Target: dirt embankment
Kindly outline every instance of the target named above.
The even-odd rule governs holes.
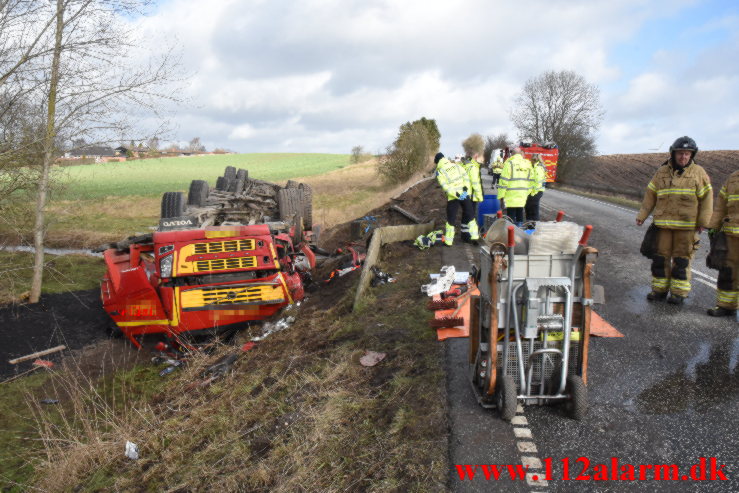
[[[584,169],[574,177],[563,181],[564,184],[595,192],[603,192],[614,193],[634,199],[642,199],[645,188],[656,171],[668,158],[668,153],[647,153],[643,154],[626,154],[604,155],[595,157],[588,167]],[[718,191],[731,173],[739,169],[739,150],[718,150],[714,151],[700,151],[696,157],[696,163],[703,167],[711,179],[714,189],[714,194]]]

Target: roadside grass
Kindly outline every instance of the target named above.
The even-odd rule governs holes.
[[[67,255],[63,256],[47,255],[45,259],[45,264],[42,289],[42,294],[49,294],[91,289],[98,287],[105,270],[104,264],[101,258],[90,257],[81,255]],[[33,266],[33,253],[0,251],[0,305],[18,300],[25,293],[30,290]]]
[[[217,177],[223,175],[226,166],[247,169],[251,177],[267,181],[278,182],[297,176],[307,177],[324,173],[347,166],[350,160],[350,155],[330,154],[267,153],[255,154],[217,155],[137,160],[124,162],[74,166],[69,166],[56,169],[62,178],[62,186],[55,197],[60,200],[83,200],[134,196],[160,197],[162,193],[170,191],[187,191],[192,179],[205,180],[214,185]]]
[[[151,376],[151,368],[143,367],[144,376],[133,374],[123,380],[133,388],[150,388],[121,407],[111,405],[108,393],[78,394],[76,405],[61,407],[74,413],[64,421],[75,426],[41,428],[46,452],[37,468],[34,486],[49,491],[220,491],[445,491],[447,470],[447,432],[442,351],[426,321],[430,318],[418,286],[427,281],[430,267],[440,263],[439,251],[419,252],[405,245],[385,246],[380,266],[398,279],[397,283],[372,288],[357,314],[350,311],[356,279],[341,278],[338,285],[331,285],[300,309],[295,325],[271,336],[246,353],[241,353],[231,372],[209,385],[203,385],[203,371],[219,357],[239,350],[225,345],[212,355],[195,354],[185,369],[162,380]],[[368,350],[385,352],[387,357],[374,367],[361,367],[358,359]],[[141,458],[135,462],[122,456],[126,439],[139,444]],[[336,296],[327,302],[322,296]]]

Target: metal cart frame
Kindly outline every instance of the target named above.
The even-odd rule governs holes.
[[[472,301],[469,358],[470,381],[478,401],[483,407],[498,409],[503,419],[510,420],[515,414],[518,402],[529,404],[566,403],[573,418],[580,419],[587,413],[587,367],[592,303],[591,278],[596,250],[586,245],[593,226],[586,227],[574,254],[548,255],[515,255],[514,226],[508,226],[508,245],[496,244],[481,247],[481,275],[478,281],[480,296]]]

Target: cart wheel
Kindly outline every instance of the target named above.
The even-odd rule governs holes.
[[[576,375],[569,375],[567,378],[566,389],[566,393],[570,395],[570,399],[566,401],[566,408],[571,417],[576,420],[582,420],[587,413],[588,408],[587,395],[587,389],[581,377]]]
[[[516,413],[517,401],[516,387],[514,379],[511,375],[500,375],[497,384],[496,404],[502,419],[510,422]]]

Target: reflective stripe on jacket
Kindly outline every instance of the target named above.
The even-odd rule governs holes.
[[[709,228],[717,229],[721,228],[728,236],[739,236],[739,171],[735,171],[729,177],[719,192],[713,212],[713,213],[708,225]]]
[[[710,219],[713,203],[713,195],[709,177],[703,168],[691,161],[689,165],[684,168],[681,173],[673,169],[669,163],[662,165],[657,171],[648,185],[641,208],[636,218],[643,221],[654,211],[654,222],[656,226],[665,229],[695,229],[699,227],[707,227]]]
[[[498,186],[498,199],[505,199],[505,207],[524,207],[531,190],[535,187],[531,162],[518,154],[514,154],[505,161]]]
[[[496,160],[491,163],[491,168],[494,174],[501,174],[504,164],[502,159],[498,158]]]
[[[472,192],[471,197],[474,202],[481,202],[483,199],[483,193],[480,175],[480,165],[476,160],[464,158],[462,162],[463,167],[466,169],[470,182]]]
[[[466,187],[468,193],[471,193],[471,187],[468,174],[465,168],[460,164],[454,163],[445,158],[441,158],[437,164],[436,173],[438,182],[447,195],[447,200],[456,200]]]

